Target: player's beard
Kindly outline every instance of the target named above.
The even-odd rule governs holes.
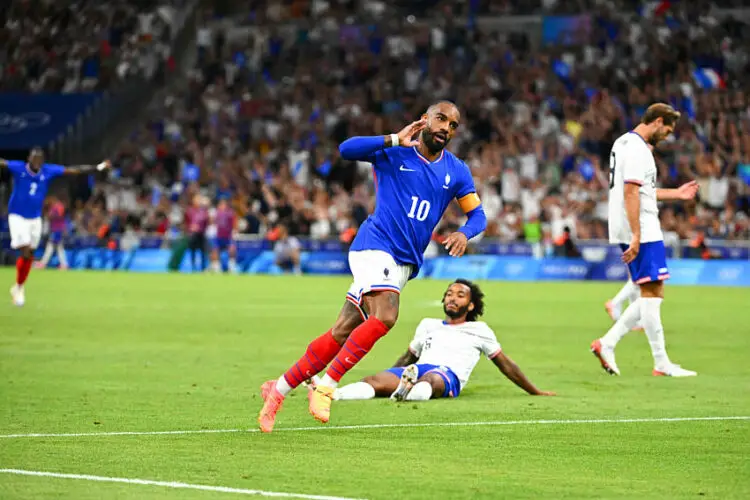
[[[444,303],[444,313],[449,317],[453,319],[461,318],[461,317],[465,316],[468,312],[469,305],[468,304],[462,307],[456,306],[458,308],[454,310],[449,310]]]
[[[445,138],[445,142],[441,144],[435,140],[435,133],[434,133],[426,129],[422,131],[422,141],[425,145],[431,154],[436,154],[443,150],[448,144],[450,141],[446,134]]]
[[[668,133],[664,132],[660,130],[656,130],[650,137],[648,142],[653,146],[655,146],[667,137]]]

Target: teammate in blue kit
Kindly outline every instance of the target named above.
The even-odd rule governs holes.
[[[603,337],[592,342],[591,350],[599,360],[604,370],[613,375],[620,375],[614,353],[616,345],[640,320],[650,344],[654,361],[653,376],[689,377],[698,374],[671,362],[667,354],[660,311],[664,293],[664,280],[669,278],[664,242],[659,217],[658,201],[690,201],[697,195],[698,183],[692,180],[676,189],[657,188],[657,169],[651,148],[672,133],[680,117],[680,113],[667,104],[658,103],[650,106],[644,114],[639,125],[615,141],[610,156],[609,231],[610,243],[618,244],[623,252],[623,262],[627,264],[632,282],[640,287],[640,293]]]
[[[293,389],[328,367],[327,371],[310,396],[310,412],[319,421],[328,423],[334,390],[341,378],[369,352],[377,341],[395,325],[399,312],[399,295],[409,279],[416,277],[423,262],[423,255],[435,228],[449,204],[456,199],[468,218],[466,224],[447,238],[444,244],[451,256],[458,257],[464,254],[469,239],[481,233],[486,228],[486,218],[476,191],[469,166],[445,150],[460,123],[460,112],[452,102],[442,101],[430,106],[420,120],[412,123],[395,135],[350,138],[340,145],[341,156],[348,160],[373,163],[376,192],[376,209],[360,228],[350,248],[349,261],[353,282],[347,294],[345,304],[332,328],[309,345],[305,354],[279,380],[265,383],[262,391],[265,401],[258,420],[262,431],[270,432],[286,395]]]
[[[81,174],[104,170],[110,166],[108,160],[94,166],[88,165],[69,167],[44,163],[43,151],[36,147],[29,153],[28,162],[0,159],[0,168],[7,167],[13,176],[13,188],[8,208],[8,220],[11,237],[11,247],[19,251],[20,255],[16,261],[17,275],[16,283],[10,290],[13,303],[18,306],[24,305],[25,301],[24,285],[33,263],[34,251],[37,247],[41,238],[43,205],[48,188],[52,180],[61,175]]]

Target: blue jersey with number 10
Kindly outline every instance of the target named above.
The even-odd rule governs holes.
[[[29,219],[34,219],[42,216],[43,204],[51,181],[64,173],[64,167],[53,164],[44,164],[37,173],[32,172],[25,162],[19,161],[7,161],[8,167],[12,174],[14,179],[13,189],[9,203],[8,212]]]
[[[392,147],[379,150],[368,157],[359,159],[373,164],[376,190],[376,207],[374,212],[361,226],[349,250],[381,250],[390,254],[397,263],[414,265],[414,271],[412,277],[416,276],[423,262],[423,255],[430,241],[433,232],[451,201],[476,192],[469,166],[446,150],[433,163],[421,155],[415,147]]]

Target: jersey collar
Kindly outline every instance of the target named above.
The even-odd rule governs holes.
[[[461,323],[455,324],[451,324],[449,323],[445,320],[443,320],[442,323],[443,325],[453,327],[461,326],[467,323],[467,321],[465,321]]]
[[[648,144],[644,138],[639,134],[633,130],[632,130],[628,133],[635,135],[642,140],[644,144],[648,146]]]
[[[27,172],[30,176],[35,177],[36,177],[42,173],[42,168],[40,168],[38,172],[34,173],[32,169],[30,168],[29,163],[26,163],[25,166]]]
[[[413,146],[413,149],[419,158],[428,165],[431,164],[439,162],[443,159],[444,155],[445,149],[441,150],[441,153],[439,157],[433,162],[430,161],[422,155],[419,152],[416,146]]]

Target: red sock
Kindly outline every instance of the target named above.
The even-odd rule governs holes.
[[[284,378],[291,387],[295,388],[300,385],[303,381],[308,379],[324,370],[326,367],[341,349],[341,345],[333,338],[332,331],[330,330],[312,341],[308,346],[305,354],[284,374]]]
[[[33,259],[26,259],[22,257],[18,257],[16,262],[17,276],[17,285],[22,286],[25,282],[28,276],[32,266]]]
[[[389,328],[377,318],[371,316],[369,319],[353,330],[347,340],[329,368],[326,373],[330,377],[337,382],[367,354],[371,350],[375,343],[389,331]]]

